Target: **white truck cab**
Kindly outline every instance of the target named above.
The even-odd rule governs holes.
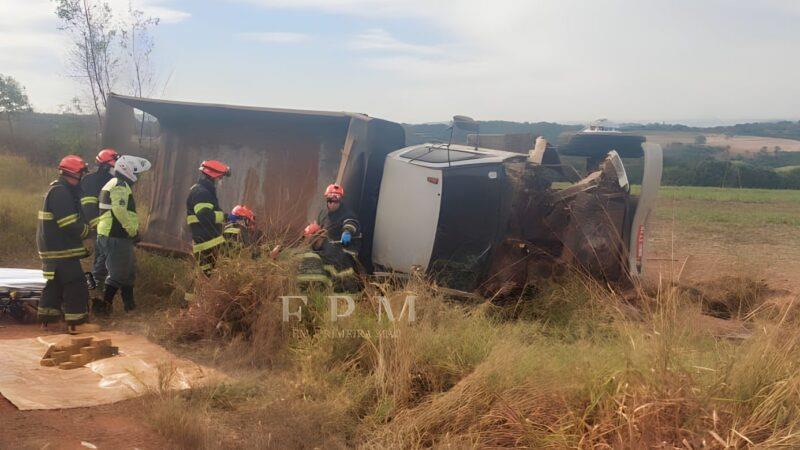
[[[513,241],[514,249],[527,247],[523,257],[529,259],[535,247],[552,248],[561,231],[576,229],[567,225],[548,236],[530,228],[541,228],[546,223],[555,223],[556,212],[566,209],[577,195],[592,195],[615,206],[614,233],[619,241],[603,248],[613,248],[623,256],[615,260],[633,280],[643,274],[646,237],[661,178],[662,158],[660,145],[645,143],[644,137],[628,135],[617,131],[595,129],[587,133],[579,133],[562,148],[547,147],[544,156],[540,151],[535,162],[528,154],[454,144],[421,144],[391,152],[385,160],[377,208],[373,240],[372,262],[377,270],[407,273],[421,271],[431,276],[442,285],[466,291],[476,290],[496,270],[505,248]],[[644,168],[640,194],[633,196],[623,160],[629,158],[642,158]],[[582,179],[572,167],[561,164],[559,154],[587,157],[587,176]],[[599,181],[605,176],[614,178],[619,186],[606,195]],[[557,177],[562,176],[574,183],[573,187],[561,190]],[[529,205],[538,202],[537,210]]]

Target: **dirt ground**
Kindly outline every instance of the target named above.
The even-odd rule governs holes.
[[[707,145],[722,147],[729,147],[733,154],[751,155],[757,153],[765,146],[768,152],[774,152],[775,146],[780,147],[782,151],[796,152],[800,150],[800,141],[788,139],[764,137],[752,136],[726,136],[722,134],[697,133],[687,132],[645,132],[648,142],[654,142],[666,146],[672,143],[680,143],[689,144],[694,143],[695,138],[699,135],[705,135],[707,140]]]
[[[109,449],[162,449],[170,447],[169,442],[145,425],[137,399],[97,407],[39,411],[21,411],[0,395],[0,449],[84,449],[88,448]],[[4,319],[0,319],[0,339],[17,339],[35,337],[44,334],[57,334],[60,330],[44,332],[36,325],[20,325]],[[82,442],[85,442],[96,447],[83,445]]]
[[[736,201],[712,202],[701,200],[661,197],[659,201],[657,216],[647,243],[646,270],[650,281],[656,282],[660,279],[678,280],[682,285],[717,279],[725,275],[763,280],[773,289],[796,295],[800,293],[800,220],[800,204],[787,202],[763,203],[758,204]]]

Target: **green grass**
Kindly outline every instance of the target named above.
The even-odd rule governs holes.
[[[763,204],[764,203],[791,203],[796,204],[800,203],[800,190],[745,189],[727,188],[701,187],[675,186],[662,186],[659,192],[659,197],[683,200],[698,200],[718,202],[730,202],[753,203]]]

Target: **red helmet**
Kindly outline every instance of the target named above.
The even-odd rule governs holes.
[[[68,155],[62,159],[58,166],[60,173],[69,176],[80,179],[88,170],[88,166],[82,158],[76,155]]]
[[[115,150],[110,148],[107,148],[100,151],[96,156],[95,161],[99,164],[107,164],[113,166],[115,162],[120,156]]]
[[[325,230],[317,223],[315,222],[311,222],[304,230],[304,236],[305,238],[309,238],[315,235],[319,234]]]
[[[336,184],[330,184],[326,189],[324,195],[326,199],[336,201],[340,201],[344,196],[344,190],[340,185]]]
[[[217,179],[226,176],[230,176],[230,167],[227,165],[217,160],[205,160],[200,164],[199,170],[206,175],[213,179]]]
[[[255,217],[253,211],[246,206],[242,205],[236,205],[231,212],[233,215],[246,218],[250,222],[255,222]]]

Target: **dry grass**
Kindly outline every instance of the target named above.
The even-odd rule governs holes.
[[[56,177],[55,171],[31,165],[23,157],[10,155],[0,155],[0,224],[4,238],[0,240],[0,265],[15,267],[38,267],[39,263],[37,254],[35,237],[37,212],[41,209],[44,195],[48,188],[49,183]]]
[[[327,305],[322,296],[312,296],[302,323],[290,327],[279,321],[258,317],[250,321],[250,334],[208,329],[219,345],[240,352],[251,364],[236,363],[236,381],[212,395],[200,393],[164,397],[154,402],[153,425],[180,435],[185,448],[405,447],[641,448],[646,447],[719,448],[751,445],[792,447],[799,445],[800,339],[793,304],[762,308],[767,291],[757,281],[737,280],[703,288],[707,297],[735,299],[741,310],[736,314],[753,336],[745,340],[721,337],[705,323],[704,302],[691,292],[674,286],[622,296],[577,276],[562,284],[542,287],[537,296],[512,305],[470,304],[442,297],[421,280],[369,286],[357,303],[356,313],[344,320],[329,323]],[[264,277],[294,293],[284,261],[271,268],[246,265],[220,271],[212,298],[221,303],[257,297],[268,304],[279,293],[264,286],[243,289],[236,276],[248,278],[246,270],[266,270]],[[407,294],[417,295],[415,323],[381,321],[376,314],[379,294],[392,299],[396,312]],[[281,338],[260,343],[251,333],[264,326]],[[281,355],[281,364],[264,364],[264,354]],[[273,316],[274,311],[256,308],[257,315]]]
[[[278,296],[295,293],[291,254],[276,262],[231,258],[209,280],[195,273],[189,262],[141,255],[139,285],[143,308],[125,321],[150,324],[148,330],[184,356],[195,356],[228,372],[230,382],[176,393],[160,388],[141,400],[151,425],[180,448],[403,447],[651,448],[800,447],[800,318],[795,301],[773,302],[763,283],[747,275],[697,286],[694,292],[665,283],[650,290],[620,294],[577,276],[565,278],[564,283],[538,286],[536,294],[502,307],[488,302],[469,303],[443,297],[422,280],[371,285],[356,300],[356,312],[346,320],[328,321],[329,307],[322,292],[311,295],[302,322],[283,323]],[[29,185],[40,190],[5,200],[15,236],[28,235],[38,204],[23,195],[38,196],[48,181],[45,175]],[[407,294],[416,295],[416,322],[390,322],[376,314],[380,294],[392,300],[396,312]],[[717,302],[732,320],[714,319],[703,313],[715,310]],[[718,332],[728,324],[751,335],[743,340],[740,333]],[[179,309],[186,291],[195,293],[187,309]],[[8,252],[15,252],[13,239],[4,239]],[[168,385],[169,369],[164,368],[164,386]]]

